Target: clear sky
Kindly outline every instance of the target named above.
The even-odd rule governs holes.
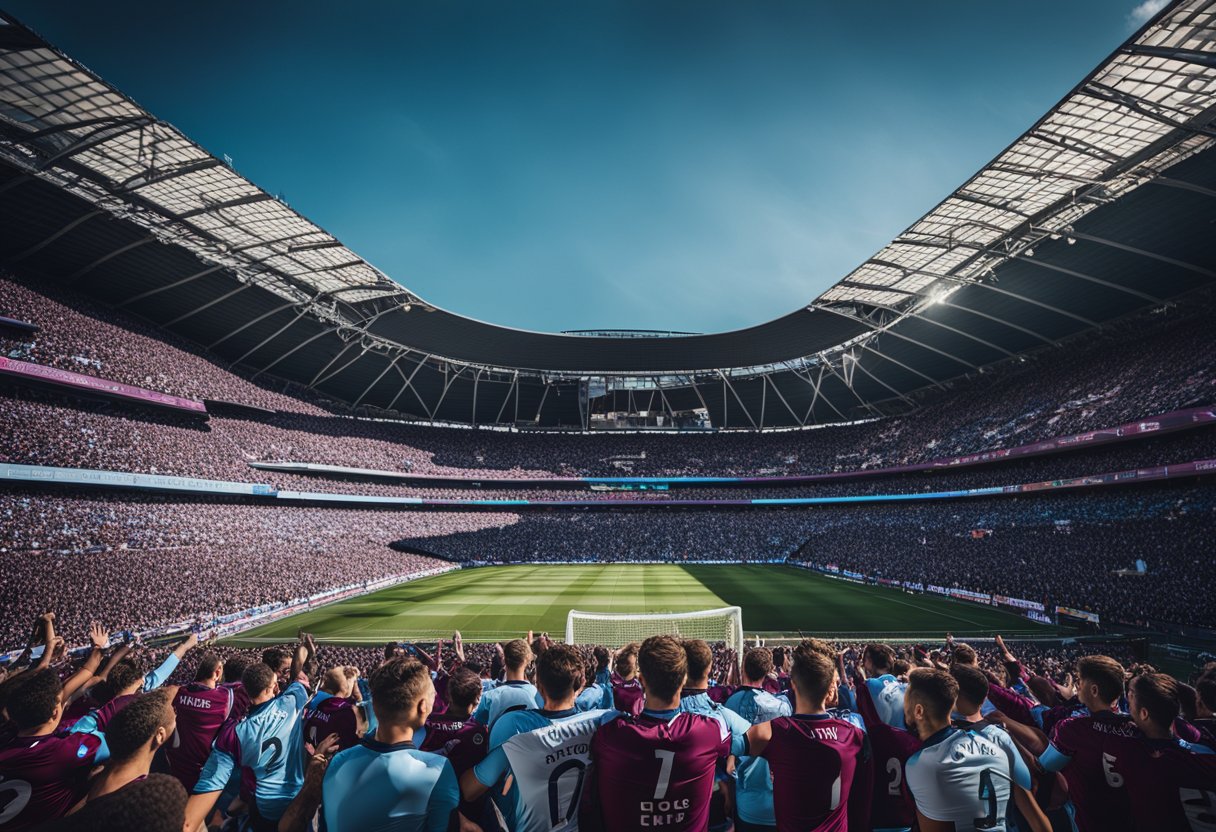
[[[0,5],[208,150],[233,157],[237,170],[331,232],[384,272],[440,306],[487,321],[530,329],[637,328],[713,331],[757,324],[806,304],[908,226],[1014,140],[1164,3],[1160,0],[1022,0],[1002,3],[955,0],[815,3],[810,0],[618,0],[371,2],[64,2],[0,0]]]

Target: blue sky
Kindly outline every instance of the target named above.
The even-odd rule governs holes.
[[[503,2],[232,3],[180,4],[0,0],[9,11],[152,111],[317,222],[395,279],[442,307],[496,323],[539,330],[609,327],[714,331],[758,324],[807,303],[927,211],[1019,135],[1161,6],[1162,1],[1057,0],[834,3],[718,0]]]

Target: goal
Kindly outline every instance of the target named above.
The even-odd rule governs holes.
[[[572,644],[595,644],[614,648],[655,635],[674,635],[690,638],[699,638],[711,643],[724,642],[740,655],[743,647],[743,636],[741,608],[736,606],[682,613],[606,613],[570,610],[567,621],[566,642]]]

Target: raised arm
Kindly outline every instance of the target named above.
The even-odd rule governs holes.
[[[124,658],[132,650],[132,644],[128,642],[121,645],[112,652],[96,677],[98,681],[105,679],[116,664]]]
[[[315,641],[310,633],[301,633],[300,641],[295,650],[290,670],[290,676],[291,682],[298,681],[305,665],[313,660],[316,654],[316,646]]]
[[[431,670],[438,670],[438,662],[437,657],[431,657],[426,651],[416,644],[411,643],[410,648],[414,656]]]
[[[184,655],[198,643],[198,635],[192,632],[187,638],[180,642],[158,667],[145,676],[143,690],[148,691],[154,690],[164,684],[177,668]]]
[[[100,666],[104,651],[109,645],[108,635],[103,627],[95,621],[90,628],[90,640],[92,647],[90,654],[78,670],[64,682],[61,697],[61,702],[68,703],[80,689],[95,676],[97,670]]]

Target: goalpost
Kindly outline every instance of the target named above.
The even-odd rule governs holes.
[[[724,642],[741,656],[744,641],[740,606],[732,606],[718,609],[679,613],[607,613],[583,611],[571,609],[568,615],[565,641],[570,644],[595,644],[614,648],[655,635],[673,635],[690,638],[699,638],[711,643]]]

